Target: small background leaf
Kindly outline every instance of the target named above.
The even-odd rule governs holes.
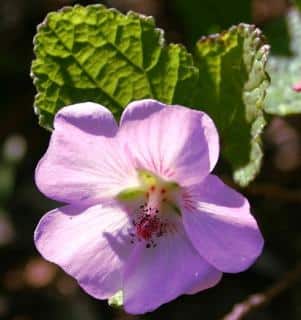
[[[260,168],[262,156],[261,141],[260,136],[265,125],[265,120],[263,114],[263,102],[269,81],[268,77],[265,71],[265,66],[270,47],[264,45],[260,31],[253,26],[241,24],[230,28],[228,31],[216,35],[202,38],[196,45],[195,60],[200,71],[199,84],[199,93],[197,105],[212,116],[219,130],[222,144],[222,153],[232,166],[234,173],[234,180],[243,187],[254,179]]]
[[[70,104],[89,100],[106,106],[118,117],[126,105],[131,101],[146,98],[153,98],[169,104],[176,104],[191,105],[198,76],[198,70],[193,65],[192,59],[183,46],[171,44],[167,46],[164,41],[163,32],[155,28],[154,19],[130,12],[125,16],[116,10],[108,9],[101,5],[93,5],[84,7],[78,5],[73,7],[68,7],[59,12],[50,13],[45,20],[39,27],[34,41],[36,58],[32,65],[32,74],[38,93],[35,100],[35,110],[39,115],[40,125],[51,130],[54,115],[62,107]]]
[[[267,65],[267,69],[271,77],[271,85],[267,92],[267,97],[265,103],[265,111],[270,114],[283,116],[293,114],[301,113],[301,94],[296,92],[292,89],[293,85],[301,81],[301,18],[300,13],[296,10],[290,10],[284,21],[286,24],[288,32],[288,37],[290,38],[289,45],[289,51],[284,55],[280,55],[278,51],[270,58]],[[274,42],[281,46],[281,43],[287,43],[284,38]]]

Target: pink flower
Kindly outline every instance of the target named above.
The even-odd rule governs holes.
[[[297,83],[293,85],[292,89],[297,92],[301,92],[301,81],[297,82]]]
[[[57,264],[76,279],[86,292],[98,299],[108,299],[122,289],[125,311],[136,314],[151,311],[182,294],[192,294],[216,285],[220,280],[223,272],[235,273],[247,269],[262,252],[263,240],[255,220],[250,213],[249,203],[244,197],[224,184],[220,179],[210,173],[218,160],[219,150],[218,133],[211,119],[204,113],[179,106],[168,106],[153,100],[143,100],[129,104],[123,113],[118,127],[112,115],[105,107],[92,103],[82,103],[63,108],[56,116],[49,148],[36,169],[36,182],[39,189],[48,197],[68,204],[46,214],[41,220],[35,232],[35,243],[41,254],[48,260]]]

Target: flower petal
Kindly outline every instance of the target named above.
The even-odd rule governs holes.
[[[148,170],[163,178],[176,181],[183,185],[188,185],[199,183],[214,167],[217,161],[219,152],[219,147],[218,134],[212,120],[204,113],[179,106],[166,106],[154,100],[142,100],[129,105],[126,110],[122,118],[121,127],[119,132],[119,136],[131,156],[132,160],[137,168]]]
[[[213,287],[219,283],[221,281],[223,273],[212,266],[209,266],[206,274],[201,275],[198,283],[193,285],[185,294],[187,294],[192,295],[202,291]]]
[[[67,203],[92,203],[97,199],[105,198],[117,193],[128,178],[129,175],[133,175],[132,168],[128,162],[124,154],[120,149],[114,137],[117,131],[117,125],[112,115],[106,108],[94,103],[82,103],[63,108],[58,113],[54,122],[54,131],[52,135],[48,150],[37,166],[36,173],[36,184],[42,193],[55,200]]]
[[[194,246],[205,259],[217,269],[224,272],[239,272],[244,270],[253,264],[262,251],[264,241],[257,224],[250,212],[249,203],[243,196],[227,186],[219,179],[215,175],[211,175],[206,178],[202,184],[189,191],[194,192],[195,204],[195,209],[189,208],[184,209],[183,220],[186,231]]]
[[[58,265],[69,274],[78,280],[81,287],[91,295],[100,299],[106,299],[110,297],[120,289],[122,284],[121,277],[121,272],[123,268],[124,262],[132,247],[126,233],[126,229],[129,222],[127,214],[117,206],[106,207],[98,205],[85,209],[75,206],[70,205],[47,213],[41,220],[35,231],[35,243],[38,250],[44,258]]]
[[[134,314],[139,314],[149,312],[157,308],[161,305],[183,294],[192,292],[197,287],[202,290],[212,286],[213,282],[206,279],[212,273],[214,268],[209,265],[197,252],[191,245],[185,235],[178,233],[163,236],[154,248],[146,248],[144,243],[138,243],[125,268],[124,275],[124,305],[126,312]],[[203,280],[203,287],[199,285]]]
[[[165,108],[167,106],[166,105],[158,101],[150,99],[143,99],[145,100],[135,101],[129,104],[125,109],[121,117],[120,122],[120,126],[121,126],[127,122],[131,121],[142,120],[147,118],[153,114]]]

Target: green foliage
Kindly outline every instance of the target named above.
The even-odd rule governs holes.
[[[301,10],[301,0],[294,0],[294,2],[298,9]]]
[[[89,100],[106,106],[118,117],[126,105],[131,101],[146,98],[154,98],[166,103],[180,103],[186,105],[191,105],[191,94],[194,90],[198,75],[198,71],[193,65],[192,59],[183,46],[177,45],[165,45],[162,31],[155,28],[153,19],[130,12],[126,16],[113,9],[107,9],[101,5],[83,7],[78,5],[73,7],[68,7],[59,12],[50,13],[45,20],[39,27],[34,41],[36,58],[32,65],[32,73],[38,93],[35,100],[35,108],[39,116],[41,125],[49,130],[52,126],[53,116],[62,107],[70,104]]]
[[[283,116],[286,115],[301,113],[301,94],[296,92],[292,89],[293,85],[301,81],[301,20],[300,13],[295,10],[291,10],[287,16],[287,22],[289,34],[291,39],[290,44],[290,49],[291,55],[286,56],[274,55],[270,58],[267,67],[267,69],[271,77],[271,85],[267,92],[267,97],[265,103],[265,111],[270,114]]]
[[[262,157],[261,141],[260,136],[265,125],[265,120],[263,114],[263,102],[269,81],[268,76],[265,71],[265,66],[270,47],[264,45],[260,31],[253,26],[241,24],[231,28],[227,31],[217,35],[202,38],[197,44],[195,53],[196,61],[200,71],[199,84],[198,106],[212,116],[220,132],[222,147],[222,153],[232,166],[234,171],[234,178],[236,182],[243,186],[247,185],[256,175],[259,171]]]
[[[121,308],[123,305],[123,292],[124,291],[120,290],[118,292],[114,294],[111,298],[108,299],[108,304],[112,307],[117,308]]]
[[[195,62],[183,46],[172,44],[166,45],[161,30],[155,28],[154,19],[131,12],[124,15],[113,9],[107,9],[101,5],[83,7],[78,6],[65,8],[61,12],[50,13],[38,29],[38,33],[34,40],[36,58],[33,62],[32,73],[38,93],[35,100],[35,108],[42,126],[51,130],[54,115],[63,106],[84,101],[93,101],[108,107],[118,118],[124,107],[131,101],[146,98],[153,98],[168,104],[180,104],[206,111],[216,122],[222,140],[222,154],[233,167],[235,181],[243,186],[248,184],[255,176],[259,170],[262,156],[260,136],[265,124],[262,109],[262,103],[268,83],[268,78],[264,70],[269,47],[263,45],[259,30],[249,25],[238,25],[221,34],[204,38],[196,44]]]

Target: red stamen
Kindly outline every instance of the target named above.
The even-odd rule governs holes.
[[[138,223],[136,226],[136,230],[138,237],[139,237],[145,240],[149,240],[152,238],[153,234],[157,233],[160,229],[160,223],[158,218],[156,217],[148,216],[144,216]]]

